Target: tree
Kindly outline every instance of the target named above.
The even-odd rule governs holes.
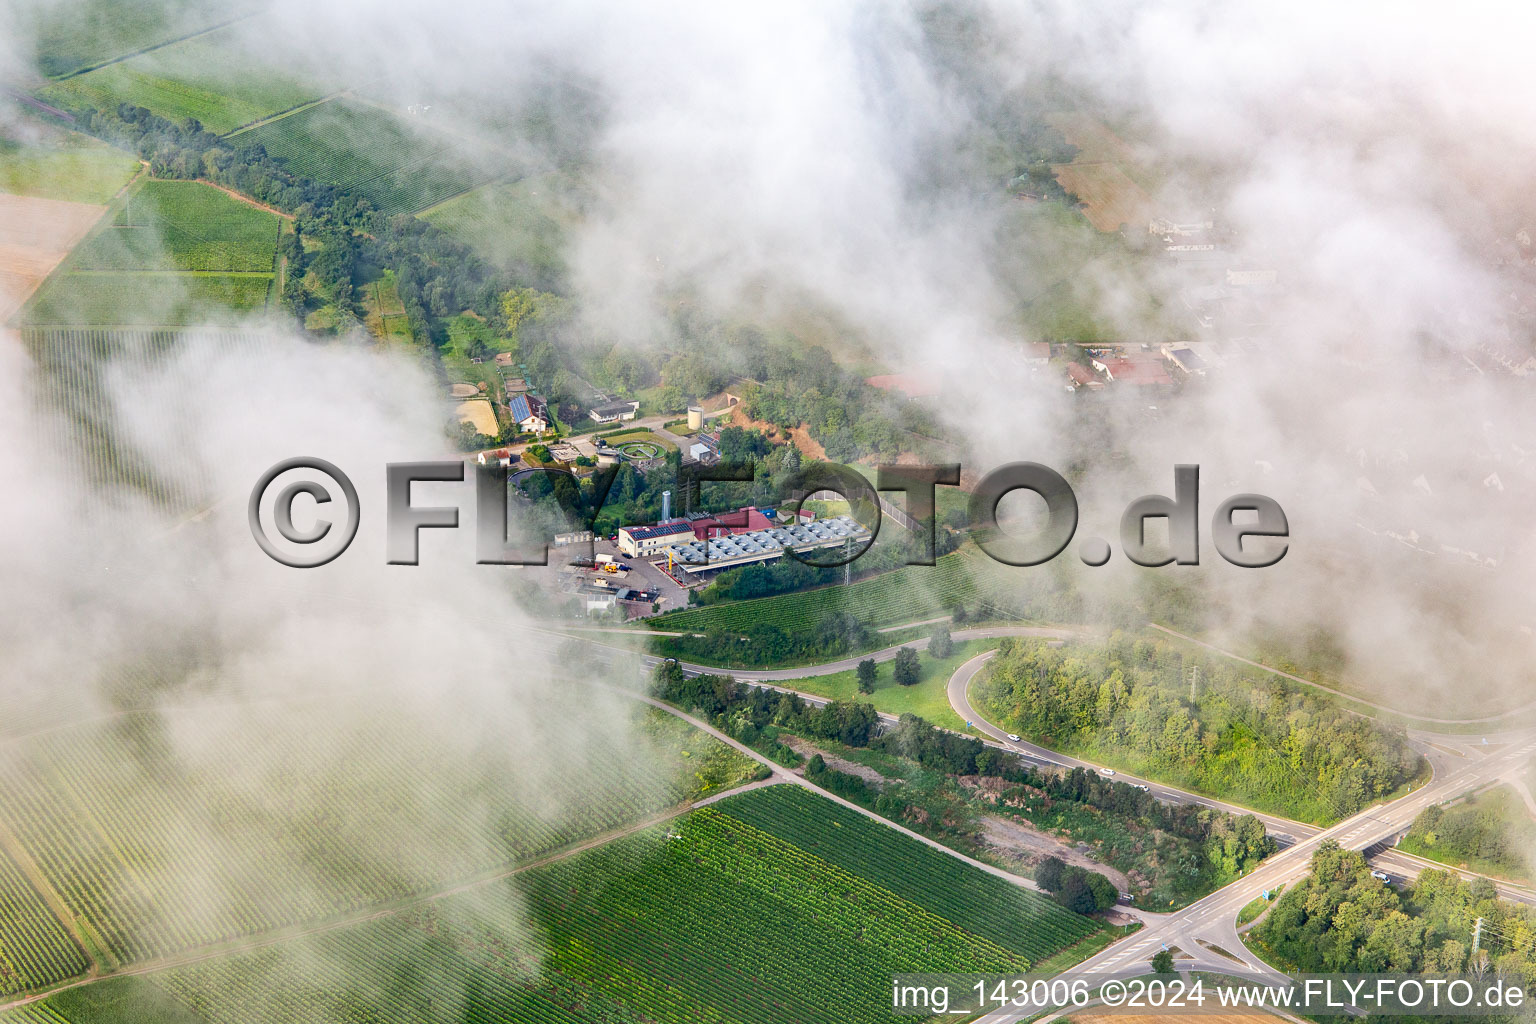
[[[941,623],[933,632],[928,649],[929,654],[936,659],[943,659],[948,657],[953,653],[954,645],[949,628]]]
[[[857,670],[858,689],[860,693],[869,694],[874,692],[877,675],[877,666],[873,658],[867,658],[858,663]]]
[[[916,651],[909,647],[905,647],[897,652],[894,663],[894,679],[900,686],[911,686],[919,682],[920,676],[920,667]]]
[[[1060,887],[1066,864],[1060,859],[1052,855],[1043,859],[1036,870],[1035,881],[1042,889],[1048,892],[1054,892]]]
[[[1170,950],[1161,950],[1153,956],[1151,962],[1154,972],[1160,974],[1175,974],[1174,956]]]

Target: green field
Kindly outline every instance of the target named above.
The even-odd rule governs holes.
[[[109,222],[75,250],[66,268],[67,272],[171,270],[229,273],[272,273],[280,217],[239,200],[212,186],[193,181],[147,180],[130,192]]]
[[[518,278],[544,290],[555,290],[566,273],[562,253],[566,233],[579,218],[566,192],[572,187],[565,175],[551,173],[517,181],[488,184],[424,211],[422,217],[475,249],[487,262],[515,272]]]
[[[64,1019],[74,1024],[135,1020],[215,1024],[281,1024],[343,1020],[400,1024],[503,1021],[515,1024],[767,1024],[824,1020],[831,1005],[841,1023],[895,1022],[888,990],[892,974],[919,971],[1012,973],[1075,962],[1101,946],[1106,934],[1097,924],[796,787],[775,785],[517,874],[291,941],[56,995],[29,1017],[0,1016],[6,1024]]]
[[[918,904],[962,928],[1029,957],[1037,970],[1053,967],[1053,957],[1072,963],[1088,955],[1080,948],[1059,958],[1063,950],[1099,936],[1098,923],[1064,909],[1044,896],[968,866],[953,857],[916,842],[898,839],[884,826],[856,812],[830,802],[798,786],[780,785],[732,797],[718,804],[718,809]]]
[[[352,100],[332,99],[237,134],[241,144],[260,143],[272,157],[283,159],[294,173],[330,183],[368,199],[376,208],[390,213],[418,211],[475,187],[501,173],[496,166],[479,166],[460,155],[461,145],[452,137],[406,121],[382,109]]]
[[[24,326],[72,326],[175,327],[202,324],[235,324],[245,316],[265,309],[273,277],[269,274],[245,275],[154,273],[56,273],[45,283],[20,316]]]
[[[317,98],[323,88],[273,68],[276,50],[258,54],[241,43],[247,26],[239,24],[200,35],[67,79],[42,91],[39,96],[46,102],[67,106],[83,104],[109,110],[124,102],[143,107],[174,122],[194,118],[219,135]]]
[[[18,317],[23,325],[162,327],[233,323],[264,309],[271,299],[279,218],[201,182],[148,180],[136,186],[42,286]]]
[[[61,729],[9,746],[0,756],[0,820],[68,914],[79,943],[103,968],[133,963],[424,893],[544,854],[690,799],[738,784],[757,771],[756,763],[669,716],[645,711],[627,742],[602,745],[570,765],[533,774],[514,758],[470,754],[419,728],[418,715],[371,713],[356,729],[344,724],[360,710],[341,701],[312,707],[316,723],[305,736],[273,727],[258,711],[231,716],[160,712]],[[15,909],[0,916],[0,948],[16,966],[5,992],[79,973],[82,957],[13,872],[0,869],[0,898]],[[572,709],[559,702],[530,709],[547,726]]]
[[[0,192],[99,205],[107,204],[140,168],[135,156],[90,137],[74,132],[60,132],[38,141],[24,144],[11,139],[0,138]]]
[[[36,44],[35,56],[41,72],[54,77],[66,75],[231,21],[249,12],[249,6],[206,0],[62,0],[52,4],[23,6],[19,12],[23,28],[30,29]]]
[[[851,583],[803,592],[682,610],[645,620],[653,629],[698,632],[724,632],[745,630],[754,626],[775,625],[790,633],[813,630],[829,612],[849,611],[869,627],[876,628],[927,619],[946,613],[957,604],[972,605],[995,597],[996,569],[970,547],[939,558],[935,566],[908,566]]]

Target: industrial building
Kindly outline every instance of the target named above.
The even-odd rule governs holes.
[[[636,417],[640,403],[636,401],[620,401],[600,405],[589,410],[589,417],[594,421],[601,424],[632,421]]]
[[[706,535],[708,539],[699,539],[665,545],[662,552],[668,557],[672,571],[679,569],[691,575],[780,559],[787,548],[800,553],[868,541],[871,532],[846,514],[835,517],[724,535]]]
[[[618,533],[617,547],[625,556],[636,558],[648,558],[661,553],[670,544],[676,543],[682,535],[693,536],[693,530],[686,521],[676,520],[653,525],[621,527]]]

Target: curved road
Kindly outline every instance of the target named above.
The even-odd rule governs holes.
[[[1409,877],[1430,864],[1388,848],[1423,809],[1522,773],[1536,752],[1536,730],[1502,733],[1479,744],[1464,736],[1421,732],[1410,734],[1435,768],[1430,782],[1397,800],[1366,809],[1326,830],[1118,773],[1115,780],[1144,786],[1159,799],[1172,803],[1193,803],[1239,814],[1255,814],[1285,847],[1243,878],[1175,913],[1138,913],[1146,926],[1064,973],[1067,978],[1085,977],[1092,985],[1149,972],[1151,956],[1166,946],[1180,949],[1179,969],[1245,974],[1277,982],[1285,976],[1259,960],[1242,945],[1235,923],[1238,911],[1262,891],[1272,891],[1307,874],[1313,852],[1327,839],[1361,852],[1382,848],[1374,861],[1396,877]],[[983,741],[1037,763],[1102,771],[1101,766],[1007,737],[1006,733],[977,714],[968,699],[969,684],[995,651],[986,652],[967,661],[950,677],[947,696],[955,712],[990,739]],[[867,656],[879,661],[891,660],[901,647],[926,648],[927,638],[810,668],[738,671],[688,663],[679,664],[686,674],[729,673],[742,682],[793,692],[774,683],[852,669]],[[1048,638],[1091,635],[1091,631],[1077,627],[990,627],[953,631],[957,640],[1026,636]],[[1020,1018],[1015,1011],[997,1011],[977,1018],[978,1024],[1009,1024]],[[1536,896],[1502,883],[1500,895],[1533,903]],[[653,666],[662,659],[642,655],[642,665]],[[825,703],[826,697],[801,693],[806,699]],[[623,649],[586,639],[613,652]]]

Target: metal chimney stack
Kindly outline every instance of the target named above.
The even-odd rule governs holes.
[[[671,518],[671,491],[667,490],[662,492],[662,499],[661,522],[668,522]]]

